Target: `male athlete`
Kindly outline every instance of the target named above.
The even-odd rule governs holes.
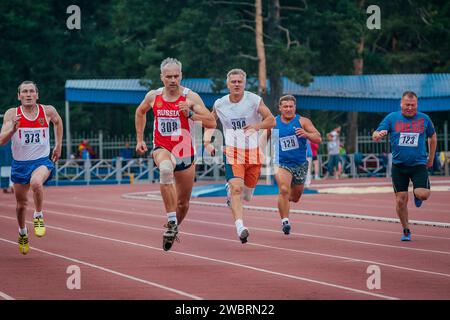
[[[163,236],[163,248],[166,252],[171,249],[173,242],[177,240],[178,226],[184,219],[188,211],[190,198],[195,176],[194,151],[190,128],[192,121],[201,122],[205,128],[215,128],[216,122],[198,94],[180,85],[182,77],[182,64],[176,59],[168,58],[161,62],[161,73],[160,77],[164,87],[148,92],[136,111],[135,122],[137,139],[136,152],[141,155],[148,151],[144,138],[144,131],[146,123],[146,114],[151,109],[154,115],[152,156],[160,172],[160,189],[166,210],[168,222],[166,225],[167,229]]]
[[[215,101],[212,114],[221,121],[225,138],[225,172],[227,183],[227,202],[231,209],[235,222],[237,234],[242,243],[246,243],[250,231],[243,225],[243,210],[242,199],[250,202],[261,172],[262,156],[260,148],[260,141],[259,130],[272,129],[275,125],[275,118],[259,96],[245,90],[246,82],[246,73],[240,69],[231,69],[227,75],[227,86],[230,93]],[[211,142],[211,129],[205,135],[205,149],[213,155],[215,149]]]
[[[276,124],[275,129],[279,130],[273,136],[279,138],[275,141],[278,145],[278,160],[276,164],[275,177],[279,189],[278,206],[281,221],[282,230],[287,236],[290,232],[291,228],[289,221],[290,201],[298,202],[304,190],[304,186],[307,178],[309,164],[307,160],[307,140],[317,144],[321,143],[321,135],[315,127],[310,119],[296,114],[296,98],[291,95],[287,95],[280,98],[279,103],[279,107],[280,115],[276,117]]]
[[[407,202],[408,204],[408,188],[410,180],[413,182],[413,189],[414,200],[416,207],[420,207],[423,201],[428,199],[431,194],[427,168],[432,168],[435,156],[437,141],[437,136],[432,122],[428,115],[417,111],[418,101],[417,95],[413,92],[407,91],[402,95],[401,104],[401,111],[393,112],[386,116],[372,136],[373,140],[378,141],[383,137],[390,133],[390,142],[393,160],[392,169],[392,180],[395,194],[396,204],[396,211],[403,227],[401,241],[411,241],[411,232],[409,228]],[[425,147],[428,142],[428,155]]]
[[[16,211],[19,228],[19,235],[18,239],[19,249],[22,254],[28,254],[29,248],[28,232],[25,222],[25,217],[27,206],[27,194],[30,188],[32,189],[35,208],[33,219],[35,236],[43,237],[46,231],[42,209],[44,197],[43,186],[52,176],[54,169],[54,163],[61,157],[61,152],[63,132],[63,125],[61,117],[53,106],[37,104],[39,98],[37,85],[31,81],[23,81],[18,88],[18,99],[22,104],[15,108],[10,108],[5,114],[2,128],[0,134],[0,145],[5,145],[11,138],[12,157],[11,180],[14,184],[14,192],[17,204]],[[49,123],[53,122],[55,138],[55,145],[50,161],[50,138]]]

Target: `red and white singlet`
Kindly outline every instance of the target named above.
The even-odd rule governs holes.
[[[180,111],[178,103],[185,100],[190,89],[184,88],[183,92],[177,100],[173,102],[165,101],[162,96],[163,94],[163,87],[156,90],[157,94],[154,101],[152,108],[154,116],[153,137],[154,137],[153,144],[154,149],[160,147],[161,147],[171,152],[177,158],[194,157],[193,138],[191,135],[190,120]]]
[[[50,153],[50,147],[49,124],[48,120],[45,114],[44,107],[38,104],[38,111],[37,116],[33,119],[28,119],[22,111],[22,106],[16,107],[16,115],[22,115],[22,116],[19,122],[19,127],[12,137],[12,156],[15,161],[25,161],[34,160],[45,157],[48,157]]]

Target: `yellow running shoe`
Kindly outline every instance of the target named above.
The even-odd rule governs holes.
[[[42,237],[45,235],[46,229],[44,224],[43,217],[39,217],[33,219],[35,235],[38,237]]]
[[[19,249],[21,253],[25,255],[26,254],[28,253],[29,249],[28,239],[28,235],[22,235],[19,233],[18,239]]]

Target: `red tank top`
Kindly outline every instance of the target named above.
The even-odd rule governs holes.
[[[155,98],[152,108],[154,116],[154,124],[153,128],[154,141],[153,139],[154,148],[162,147],[168,150],[176,157],[181,158],[194,156],[194,152],[190,130],[189,119],[179,110],[178,103],[182,101],[186,101],[186,97],[189,90],[185,88],[182,95],[174,102],[168,102],[162,99],[162,92],[161,88]]]

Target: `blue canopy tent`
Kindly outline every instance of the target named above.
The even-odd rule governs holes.
[[[311,109],[345,111],[366,112],[390,112],[399,110],[399,102],[402,93],[407,90],[416,92],[420,98],[419,105],[420,110],[426,112],[450,110],[450,74],[412,74],[341,76],[316,76],[310,86],[304,87],[283,77],[283,94],[291,94],[297,97],[297,108],[302,109]],[[67,80],[65,86],[65,117],[66,137],[68,153],[71,149],[70,128],[70,102],[99,103],[137,105],[142,101],[149,89],[138,79],[90,79],[86,80]],[[211,108],[215,100],[228,93],[227,88],[219,92],[213,91],[213,81],[208,78],[182,79],[182,85],[192,89],[201,96],[206,106]],[[257,83],[254,79],[249,79],[248,83],[252,82]],[[270,91],[270,82],[268,86]]]

